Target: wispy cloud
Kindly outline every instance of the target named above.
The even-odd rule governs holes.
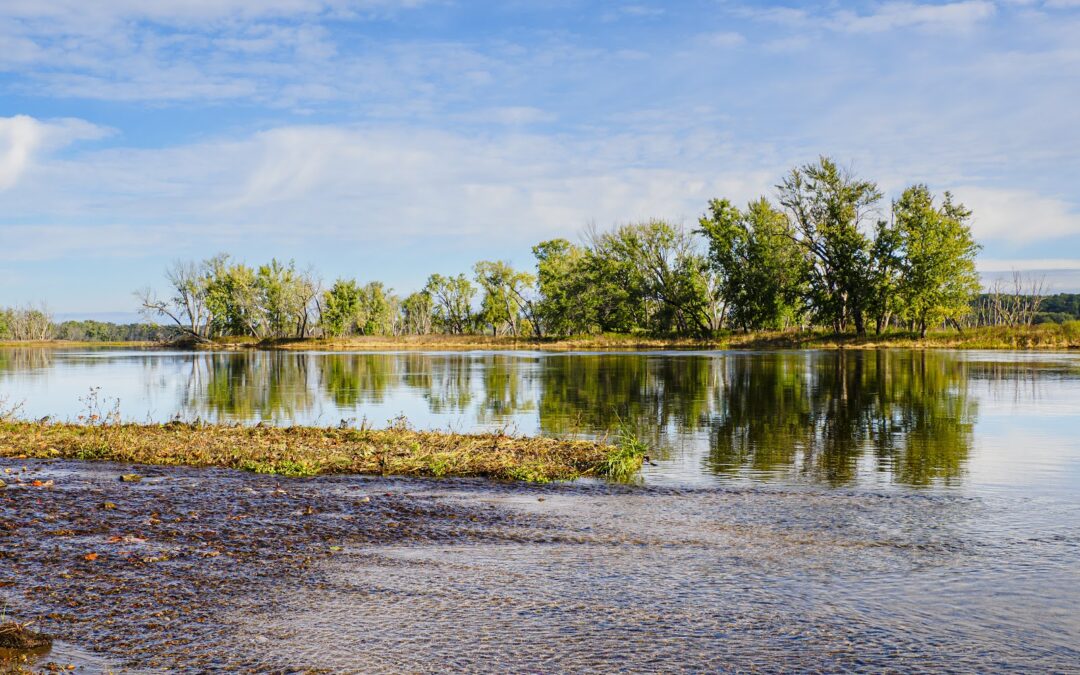
[[[41,121],[25,115],[19,115],[0,119],[0,191],[12,187],[21,177],[40,153],[58,149],[79,140],[98,139],[108,134],[109,130],[78,119],[65,119],[46,121]]]
[[[861,33],[876,33],[905,28],[913,28],[930,31],[967,31],[993,17],[996,12],[996,5],[988,0],[965,0],[958,2],[935,4],[908,2],[887,2],[877,7],[873,12],[864,14],[848,11],[839,11],[832,16],[831,25],[842,31]]]

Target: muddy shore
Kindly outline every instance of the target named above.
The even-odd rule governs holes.
[[[8,485],[0,493],[0,593],[8,601],[9,613],[64,641],[91,647],[118,667],[262,670],[256,635],[230,624],[230,614],[271,609],[291,588],[319,589],[324,582],[318,563],[341,553],[344,546],[421,543],[498,541],[510,536],[506,529],[516,524],[514,515],[487,505],[468,505],[400,491],[394,479],[290,480],[226,470],[169,468],[93,463],[0,460],[0,474]],[[123,482],[120,477],[139,471],[141,482]]]

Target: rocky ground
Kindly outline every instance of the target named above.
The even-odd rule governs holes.
[[[53,652],[31,660],[33,668],[93,667],[65,644],[90,648],[118,668],[160,668],[258,670],[258,640],[231,619],[239,613],[265,612],[294,588],[320,589],[319,563],[339,554],[347,546],[500,540],[518,516],[487,504],[472,504],[415,493],[415,482],[358,478],[287,479],[226,470],[169,468],[55,461],[0,460],[0,475],[6,486],[0,489],[0,594],[7,616],[58,638]]]

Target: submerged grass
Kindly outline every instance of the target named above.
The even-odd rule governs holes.
[[[232,468],[261,473],[298,477],[326,474],[358,474],[445,477],[482,477],[540,482],[592,477],[626,480],[641,467],[644,446],[620,433],[616,445],[601,442],[508,436],[500,434],[463,434],[417,431],[402,427],[380,430],[309,427],[260,427],[179,423],[86,425],[63,423],[0,420],[0,453],[1,457],[95,460],[142,464]]]

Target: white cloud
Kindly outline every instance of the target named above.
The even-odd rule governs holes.
[[[39,153],[60,148],[78,140],[99,138],[108,132],[104,129],[78,119],[65,119],[43,122],[25,115],[19,115],[0,119],[0,191],[10,188],[19,180]]]
[[[958,186],[953,191],[973,212],[973,231],[978,240],[993,240],[1017,243],[1035,242],[1059,237],[1080,235],[1080,209],[1075,205],[1059,199],[1044,196],[1028,190],[1012,189],[998,189],[968,186]]]
[[[0,243],[9,259],[60,257],[81,253],[128,255],[140,250],[152,255],[164,236],[227,248],[246,245],[252,238],[285,246],[297,237],[342,243],[358,241],[400,243],[441,238],[475,242],[476,247],[504,244],[527,245],[547,236],[573,236],[588,222],[606,224],[655,217],[668,217],[693,222],[711,197],[726,196],[742,202],[768,190],[779,170],[754,165],[736,154],[724,154],[716,144],[637,134],[584,140],[522,133],[462,134],[413,127],[284,126],[236,140],[225,139],[161,149],[106,149],[43,162],[16,190],[0,194],[0,210],[11,225],[0,225]],[[76,223],[70,231],[31,223]],[[60,239],[72,245],[52,248],[34,243]]]

